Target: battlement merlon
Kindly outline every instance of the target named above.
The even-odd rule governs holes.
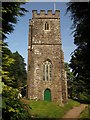
[[[52,10],[48,10],[46,14],[45,10],[40,10],[40,13],[37,12],[37,10],[32,10],[32,17],[33,19],[38,18],[51,18],[52,20],[52,18],[56,19],[60,19],[60,10],[55,10],[55,13],[52,13]]]

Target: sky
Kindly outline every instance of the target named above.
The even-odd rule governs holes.
[[[40,10],[52,10],[54,14],[54,3],[54,2],[29,2],[22,6],[25,8],[30,12],[26,13],[25,12],[25,16],[21,17],[18,18],[19,21],[18,22],[15,26],[15,30],[9,35],[8,34],[8,39],[6,40],[8,43],[8,45],[11,51],[14,52],[18,51],[21,56],[25,59],[25,63],[27,64],[28,52],[28,37],[29,23],[29,19],[33,18],[32,17],[32,10],[38,10],[36,11],[40,12]],[[73,39],[72,30],[70,28],[72,24],[72,22],[69,16],[70,16],[70,13],[69,13],[66,15],[65,15],[67,7],[65,2],[56,2],[56,6],[55,8],[58,10],[60,10],[60,29],[61,35],[62,47],[64,54],[64,61],[69,63],[71,57],[70,56],[71,53],[75,50],[75,46],[73,42],[74,41]]]

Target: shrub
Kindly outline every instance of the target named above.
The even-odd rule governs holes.
[[[28,107],[27,105],[22,103],[18,97],[17,98],[19,91],[18,90],[8,86],[4,85],[3,92],[2,93],[3,97],[2,102],[3,103],[2,108],[2,116],[3,120],[28,120],[30,117],[30,112],[29,114],[28,109],[29,105]]]

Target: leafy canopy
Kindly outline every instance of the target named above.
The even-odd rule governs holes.
[[[82,94],[86,95],[87,99],[90,99],[89,92],[90,94],[90,58],[89,60],[90,54],[90,29],[89,31],[90,27],[90,2],[79,3],[75,2],[71,2],[67,4],[68,8],[67,7],[67,11],[70,11],[71,13],[71,20],[73,20],[73,24],[72,26],[74,39],[74,43],[77,47],[75,51],[73,52],[72,57],[70,61],[70,66],[72,69],[75,77],[75,81],[76,91],[78,91],[78,93],[76,93],[78,96]]]
[[[13,32],[15,24],[17,23],[18,19],[19,16],[23,16],[25,12],[27,12],[28,11],[24,8],[20,6],[24,4],[25,3],[17,2],[19,3],[15,2],[3,2],[2,5],[2,36],[3,40],[0,44],[2,44],[2,50],[0,46],[0,51],[2,51],[2,71],[1,70],[0,68],[0,72],[2,72],[2,80],[3,86],[2,92],[0,89],[0,93],[1,91],[3,96],[2,102],[3,106],[2,104],[2,119],[5,120],[9,119],[10,120],[27,120],[31,117],[30,116],[28,112],[29,111],[24,108],[28,108],[26,106],[21,103],[17,96],[20,91],[18,89],[14,88],[15,86],[16,81],[15,77],[16,79],[13,69],[14,71],[13,67],[15,64],[16,60],[13,55],[13,54],[8,47],[5,42],[6,41],[4,41],[7,36],[7,34],[11,34],[9,33]],[[24,62],[23,60],[25,59],[21,58],[23,59],[22,62]],[[1,82],[0,84],[1,86]]]
[[[3,31],[2,36],[3,39],[7,38],[6,34],[11,34],[9,33],[13,32],[16,22],[17,24],[18,18],[19,16],[23,16],[25,13],[26,12],[28,11],[24,8],[20,6],[26,3],[20,2],[2,2],[2,33]]]

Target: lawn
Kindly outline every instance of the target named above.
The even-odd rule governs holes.
[[[88,108],[88,105],[83,112],[82,110],[82,113],[80,115],[81,120],[86,119],[84,118],[88,119],[86,118],[90,119],[90,108]]]
[[[62,118],[62,116],[70,109],[74,107],[72,106],[79,106],[80,104],[80,103],[70,99],[69,98],[68,103],[63,106],[60,106],[58,103],[45,101],[40,101],[28,100],[22,99],[22,103],[23,102],[29,105],[30,105],[31,108],[30,111],[31,116],[37,118]]]

